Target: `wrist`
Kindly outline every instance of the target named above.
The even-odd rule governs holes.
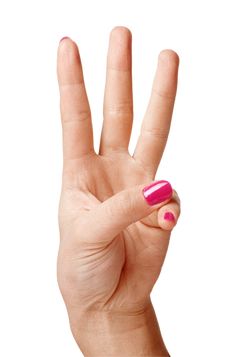
[[[134,313],[107,311],[70,311],[69,315],[71,328],[74,337],[85,357],[106,357],[110,356],[135,357],[141,356],[152,357],[165,357],[169,356],[163,341],[159,327],[151,301],[144,310]]]

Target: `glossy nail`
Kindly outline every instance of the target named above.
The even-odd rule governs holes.
[[[173,222],[175,221],[175,217],[173,213],[171,212],[165,212],[164,217],[165,220]]]
[[[160,203],[166,200],[171,198],[172,194],[172,188],[169,182],[164,180],[160,180],[154,182],[143,189],[143,194],[148,204],[152,206],[153,205]]]

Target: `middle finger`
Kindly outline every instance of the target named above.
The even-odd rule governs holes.
[[[104,102],[104,118],[99,153],[103,155],[110,152],[119,151],[127,151],[129,143],[132,126],[133,114],[132,84],[131,53],[131,41],[132,43],[131,33],[126,27],[117,27],[110,33],[110,38],[107,61],[107,71],[105,91]]]

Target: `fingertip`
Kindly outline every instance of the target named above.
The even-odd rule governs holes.
[[[70,37],[65,37],[60,40],[58,47],[57,60],[57,69],[59,84],[61,85],[65,85],[79,83],[83,83],[83,77],[81,60],[78,46]]]
[[[110,34],[109,46],[108,53],[108,68],[117,70],[122,71],[130,71],[131,67],[132,57],[131,53],[132,41],[132,37],[131,32],[128,28],[120,26],[116,26],[118,27],[113,28]]]
[[[180,65],[179,64],[179,56],[174,50],[170,49],[163,49],[159,54],[159,55],[158,59],[163,62],[168,63],[170,63],[176,66]]]
[[[175,215],[171,212],[165,212],[163,217],[164,219],[165,220],[171,222],[175,222],[176,218],[175,220]]]
[[[111,30],[110,35],[111,37],[115,37],[116,39],[120,39],[125,37],[129,39],[132,37],[132,33],[131,33],[130,29],[124,26],[116,26]]]
[[[160,208],[160,209],[158,212],[158,221],[159,225],[162,229],[170,231],[174,228],[178,221],[180,213],[180,206],[176,201],[174,202],[171,201],[171,202],[164,206]]]
[[[61,38],[59,42],[60,43],[65,40],[67,39],[71,39],[67,36],[65,36]]]
[[[146,201],[150,206],[159,205],[159,204],[164,205],[170,200],[173,194],[173,189],[171,185],[168,181],[164,180],[156,180],[142,189],[143,195]]]
[[[74,53],[78,52],[78,47],[76,43],[69,37],[68,36],[63,36],[59,42],[58,49],[60,54],[62,55],[70,53],[71,54],[76,54]]]
[[[177,219],[174,213],[175,212],[169,211],[165,211],[167,212],[161,212],[161,214],[159,214],[159,219],[158,219],[160,227],[164,230],[171,231],[173,229],[177,222]]]

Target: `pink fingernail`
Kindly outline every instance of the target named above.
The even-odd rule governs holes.
[[[174,222],[175,221],[175,217],[173,213],[171,212],[165,212],[164,217],[165,220]]]
[[[60,42],[61,42],[65,39],[69,39],[69,37],[67,36],[65,36],[61,38]]]
[[[171,198],[172,194],[172,188],[169,182],[164,180],[160,180],[154,182],[148,186],[146,186],[143,190],[143,194],[148,204],[152,206],[153,205],[160,203],[166,200]]]

